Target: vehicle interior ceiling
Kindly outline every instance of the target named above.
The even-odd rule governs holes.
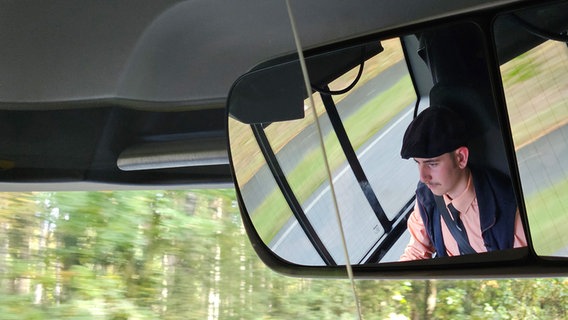
[[[0,66],[4,72],[0,80],[0,163],[0,188],[5,191],[34,190],[89,190],[135,188],[226,187],[232,185],[226,150],[225,118],[225,98],[221,93],[229,86],[236,71],[228,72],[195,68],[200,64],[199,55],[193,44],[209,41],[211,35],[180,34],[178,30],[191,30],[190,25],[201,21],[195,4],[178,0],[132,2],[134,1],[76,2],[58,1],[46,3],[5,2],[1,5],[3,13],[0,36],[3,52]],[[200,12],[206,17],[212,15],[205,9]],[[218,88],[212,85],[211,77],[219,84]],[[195,53],[195,59],[183,54]],[[180,36],[193,41],[179,41]]]

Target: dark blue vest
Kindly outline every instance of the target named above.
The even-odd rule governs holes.
[[[514,242],[514,235],[515,217],[517,208],[515,195],[509,178],[501,172],[494,170],[483,170],[470,167],[471,171],[480,214],[480,223],[482,231],[482,235],[487,251],[491,251],[509,249],[513,248]],[[446,256],[446,251],[442,235],[441,222],[441,217],[438,211],[433,194],[425,184],[419,182],[416,193],[419,210],[428,234],[436,250],[436,257],[441,257]]]

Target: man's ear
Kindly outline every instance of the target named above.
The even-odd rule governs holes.
[[[469,150],[467,147],[463,146],[455,150],[455,153],[456,161],[460,169],[464,169],[467,166],[469,154]]]

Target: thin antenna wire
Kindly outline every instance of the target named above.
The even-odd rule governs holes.
[[[325,148],[323,136],[311,90],[311,86],[298,34],[296,29],[295,22],[289,2],[289,0],[286,0],[287,9],[297,50],[298,54],[305,86],[309,100],[309,105],[315,118],[315,121],[321,148],[327,173],[328,182],[330,186],[330,190],[332,197],[336,218],[338,223],[345,256],[347,273],[350,280],[359,320],[363,319],[362,318],[359,301],[356,289],[351,265],[342,222],[339,212],[336,195],[329,165],[327,154]]]

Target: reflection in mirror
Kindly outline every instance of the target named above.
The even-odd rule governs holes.
[[[315,93],[316,108],[324,134],[326,148],[332,172],[351,262],[357,264],[384,259],[397,260],[401,252],[397,250],[385,255],[395,243],[402,247],[408,240],[407,236],[400,238],[406,227],[405,216],[413,200],[413,190],[417,177],[413,164],[400,159],[398,152],[404,124],[411,120],[416,96],[404,59],[400,40],[395,39],[373,44],[383,51],[365,60],[359,59],[348,68],[337,70],[338,63],[328,64],[317,63],[332,74],[324,84],[326,91],[338,91],[354,85],[352,89],[342,94],[331,95]],[[247,170],[235,170],[236,179],[248,212],[258,233],[267,246],[282,258],[297,264],[312,265],[341,265],[346,263],[331,200],[331,196],[311,110],[302,104],[305,116],[300,119],[248,125],[241,120],[247,116],[238,115],[229,119],[229,129],[233,167]],[[243,78],[240,85],[257,86],[257,80]],[[307,63],[311,80],[314,71]],[[238,114],[244,108],[239,106]],[[389,180],[393,183],[382,183]]]
[[[564,3],[534,8],[499,17],[495,23],[495,28],[502,30],[516,30],[515,38],[503,33],[496,33],[495,41],[498,48],[511,48],[506,55],[500,55],[501,73],[507,106],[519,168],[531,235],[536,253],[543,256],[555,256],[568,257],[568,234],[565,229],[568,222],[568,145],[568,65],[567,31],[568,27],[568,3]]]
[[[446,25],[397,38],[309,56],[306,63],[314,94],[316,115],[322,125],[325,146],[344,230],[350,262],[354,264],[371,264],[399,261],[412,238],[407,228],[407,221],[415,207],[415,190],[420,177],[415,160],[402,160],[400,153],[404,132],[415,116],[431,104],[449,106],[466,120],[470,133],[468,165],[489,168],[505,177],[502,190],[507,189],[510,238],[493,247],[477,227],[480,252],[512,248],[517,230],[521,239],[514,247],[526,246],[520,215],[515,215],[517,200],[508,178],[509,168],[488,65],[486,37],[478,26],[471,22]],[[262,65],[239,79],[234,85],[229,96],[229,135],[231,160],[244,215],[252,221],[254,229],[264,244],[280,258],[295,264],[313,266],[346,264],[322,158],[311,108],[304,107],[306,97],[298,88],[302,82],[299,63],[292,58]],[[445,246],[443,253],[433,256],[458,255]],[[500,53],[510,53],[510,48]]]

